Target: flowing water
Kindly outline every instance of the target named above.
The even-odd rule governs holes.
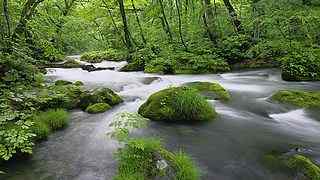
[[[54,80],[61,79],[73,81],[80,80],[84,82],[86,88],[107,87],[112,88],[124,98],[125,102],[102,114],[92,115],[77,110],[72,112],[72,119],[69,127],[50,136],[49,140],[38,145],[35,149],[34,155],[30,160],[12,163],[7,170],[8,174],[4,179],[13,180],[111,180],[117,168],[117,163],[114,157],[114,153],[118,147],[117,143],[105,134],[111,129],[107,126],[118,112],[136,112],[139,107],[152,93],[171,86],[177,86],[187,82],[202,81],[213,81],[221,83],[232,95],[232,101],[228,103],[222,103],[218,101],[211,101],[220,115],[215,121],[194,125],[171,124],[156,122],[151,122],[149,127],[142,130],[145,134],[159,137],[163,139],[169,149],[174,150],[184,150],[192,156],[201,169],[203,175],[201,179],[208,180],[288,180],[294,178],[281,173],[271,172],[262,165],[261,160],[263,154],[272,150],[284,148],[292,144],[304,145],[308,147],[308,154],[320,163],[320,112],[302,109],[298,109],[272,102],[268,98],[274,92],[281,89],[293,89],[320,90],[320,83],[304,82],[286,82],[281,80],[279,71],[275,69],[235,72],[216,75],[212,74],[200,75],[164,75],[146,74],[142,72],[121,72],[108,70],[92,72],[87,72],[80,69],[50,69],[47,75],[47,80]],[[113,67],[117,69],[126,63],[104,62],[97,65],[101,67]]]

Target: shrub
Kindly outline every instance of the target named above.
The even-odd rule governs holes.
[[[308,52],[303,52],[301,53],[297,52],[293,52],[281,59],[282,63],[281,67],[282,73],[282,77],[284,80],[291,81],[316,81],[320,80],[320,51],[312,51],[310,52],[306,51]]]
[[[150,96],[146,103],[139,107],[139,114],[145,117],[156,121],[160,120],[172,122],[173,121],[189,122],[196,121],[206,121],[215,119],[216,113],[213,107],[199,94],[195,90],[185,87],[177,87],[175,88],[170,88],[162,90]]]
[[[97,103],[92,105],[91,105],[86,108],[86,112],[93,114],[98,113],[102,113],[112,108],[111,107],[109,104],[103,103]]]
[[[32,132],[37,135],[36,136],[35,139],[40,141],[41,140],[46,140],[48,137],[50,133],[50,128],[46,121],[43,120],[36,116],[34,117],[33,118],[34,123],[33,126],[31,128],[31,132]]]
[[[293,105],[304,108],[320,108],[320,91],[316,91],[312,92],[310,91],[286,90],[283,90],[279,91],[272,96],[271,99],[282,103],[285,103]]]
[[[58,80],[56,81],[55,82],[56,87],[57,86],[61,86],[68,85],[72,84],[72,82],[64,80]]]
[[[105,60],[112,61],[126,61],[128,58],[128,53],[126,50],[114,49],[108,49],[105,51],[95,51],[87,53],[82,54],[81,56],[81,60],[91,63],[97,63],[101,62]]]
[[[220,50],[219,55],[227,60],[229,64],[233,64],[238,63],[245,59],[247,59],[246,51],[248,50],[251,45],[251,41],[249,36],[241,34],[237,35],[230,36],[222,41]]]
[[[147,64],[145,68],[145,72],[150,73],[157,73],[170,74],[174,74],[175,72],[175,68],[177,67],[174,67],[175,62],[174,61],[169,59],[165,59],[161,57],[160,57],[153,60],[149,63]]]

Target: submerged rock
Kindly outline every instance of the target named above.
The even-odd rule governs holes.
[[[180,122],[187,122],[204,121],[213,120],[217,114],[214,109],[196,90],[186,87],[175,87],[162,90],[150,96],[148,100],[139,108],[139,114],[143,116],[152,120],[159,121],[166,121],[171,122],[175,121]]]
[[[280,91],[279,91],[273,95],[272,95],[271,99],[275,101],[292,105],[299,107],[306,108],[320,108],[320,91],[308,91],[288,90],[282,90]]]
[[[215,99],[225,101],[229,101],[231,98],[231,96],[227,90],[223,88],[220,84],[216,83],[206,82],[192,82],[190,83],[186,83],[185,86],[190,87],[196,89],[203,95],[209,99]]]
[[[102,113],[112,108],[111,107],[109,104],[105,103],[95,103],[97,104],[90,105],[86,108],[86,112],[93,114],[100,113]]]
[[[98,103],[106,103],[112,106],[120,103],[123,102],[123,101],[120,96],[119,96],[110,89],[108,88],[100,88],[102,89],[97,89],[92,92],[88,92],[83,94],[80,98],[80,108],[84,110],[89,106]]]
[[[115,67],[96,67],[93,65],[82,65],[80,66],[82,70],[85,70],[89,72],[97,71],[108,70],[115,70]]]

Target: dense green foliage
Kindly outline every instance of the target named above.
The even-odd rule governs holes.
[[[272,96],[271,99],[279,102],[289,104],[294,105],[298,107],[307,108],[320,108],[320,92],[318,91],[313,91],[315,92],[309,91],[301,91],[295,90],[297,91],[287,90],[281,90],[283,91],[279,91]]]
[[[164,148],[161,141],[155,138],[134,138],[128,133],[135,128],[142,128],[147,125],[148,119],[144,118],[138,114],[132,113],[122,113],[117,116],[111,125],[114,129],[112,135],[119,141],[124,143],[124,147],[119,149],[116,155],[119,162],[117,175],[113,178],[116,180],[131,180],[154,179],[158,178],[180,180],[200,180],[200,174],[199,170],[189,156],[183,152],[173,153]]]
[[[159,120],[171,122],[177,121],[178,122],[208,121],[215,119],[216,113],[214,109],[196,90],[185,87],[174,87],[172,88],[164,89],[152,95],[148,98],[147,102],[140,106],[139,110],[139,114],[143,116],[152,120],[159,121]]]

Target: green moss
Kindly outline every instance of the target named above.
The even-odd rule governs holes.
[[[112,108],[111,107],[109,104],[105,103],[97,103],[92,105],[91,105],[86,108],[86,112],[93,114],[100,113],[102,113]]]
[[[209,98],[213,96],[215,100],[216,99],[224,101],[229,101],[231,98],[231,96],[227,90],[223,88],[220,84],[216,83],[206,82],[194,82],[190,83],[187,83],[186,86],[189,87],[196,89],[202,94]]]
[[[147,118],[157,121],[161,120],[166,121],[179,121],[183,122],[202,121],[214,120],[216,113],[213,107],[199,94],[195,90],[185,87],[176,87],[162,90],[150,96],[146,103],[143,104],[139,109],[139,114]]]
[[[315,164],[308,158],[304,156],[300,155],[295,155],[291,157],[290,157],[287,162],[288,167],[291,169],[302,173],[311,180],[319,180],[320,178],[320,167]]]
[[[103,88],[101,89],[97,89],[92,92],[85,93],[84,92],[80,98],[80,100],[79,107],[84,110],[90,105],[98,103],[106,103],[112,106],[116,105],[122,102],[124,102],[123,101],[120,96],[119,96],[110,89],[108,88]]]
[[[200,180],[200,174],[198,169],[195,165],[190,157],[186,154],[182,152],[174,153],[169,151],[164,148],[159,140],[151,138],[139,138],[137,139],[131,139],[124,148],[120,149],[117,155],[119,162],[118,173],[114,179],[117,180],[133,180],[156,179],[158,178],[163,179],[188,180]],[[165,160],[168,165],[165,169],[159,169],[157,166],[157,160]]]
[[[83,86],[85,84],[81,81],[77,81],[73,83],[75,86]]]
[[[81,55],[81,60],[91,63],[99,63],[105,60],[112,61],[126,61],[128,58],[128,52],[124,50],[114,49],[108,49],[105,51],[96,51],[85,53]]]
[[[64,80],[58,80],[56,81],[55,82],[56,87],[57,86],[61,86],[68,85],[72,84],[72,82]]]
[[[313,180],[319,180],[320,178],[320,167],[318,166],[314,163],[308,158],[302,155],[297,154],[293,155],[286,155],[286,153],[272,152],[264,156],[264,162],[267,167],[274,171],[279,171],[291,173],[295,174],[298,173],[303,173],[308,179]]]
[[[320,91],[313,91],[315,92],[292,90],[282,90],[280,91],[279,91],[272,96],[271,99],[279,102],[294,105],[299,107],[308,108],[320,108]]]

